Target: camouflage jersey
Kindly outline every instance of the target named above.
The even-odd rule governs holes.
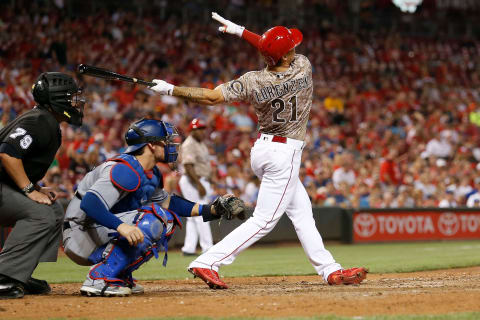
[[[226,102],[239,101],[247,102],[253,105],[259,122],[259,132],[274,135],[300,140],[304,140],[306,132],[306,128],[312,103],[312,94],[313,90],[312,81],[312,69],[309,61],[304,55],[296,54],[288,70],[284,72],[274,72],[266,70],[248,72],[239,78],[221,85],[220,86]]]

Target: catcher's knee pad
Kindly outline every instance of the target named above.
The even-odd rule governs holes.
[[[90,270],[90,277],[93,279],[102,279],[113,282],[118,281],[123,281],[127,278],[131,278],[131,273],[154,256],[158,259],[158,251],[167,251],[167,243],[174,231],[176,223],[175,215],[155,205],[140,208],[138,217],[135,221],[137,227],[141,229],[144,235],[144,241],[136,246],[130,246],[127,240],[122,237],[115,239],[108,243],[104,249],[101,247],[94,252],[89,258],[92,262],[97,261],[101,254],[102,260]],[[166,256],[165,254],[164,265],[166,264]]]

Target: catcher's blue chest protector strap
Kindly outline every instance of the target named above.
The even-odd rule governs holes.
[[[111,213],[118,213],[137,209],[141,207],[143,202],[149,200],[156,188],[163,188],[163,179],[161,174],[157,167],[153,168],[152,172],[146,173],[144,172],[143,168],[133,155],[126,154],[122,154],[114,158],[107,160],[119,162],[112,167],[110,178],[113,184],[123,190],[129,192],[129,194],[123,198],[111,208]]]
[[[158,259],[158,250],[165,252],[163,264],[166,267],[167,260],[168,242],[175,230],[176,225],[179,225],[178,217],[173,213],[166,210],[157,205],[153,204],[141,208],[135,220],[136,226],[141,229],[144,235],[144,241],[136,246],[130,246],[125,238],[121,237],[113,240],[106,245],[99,248],[90,255],[89,260],[93,263],[97,263],[90,271],[90,277],[93,279],[102,279],[108,282],[122,282],[131,279],[131,273],[154,256]]]

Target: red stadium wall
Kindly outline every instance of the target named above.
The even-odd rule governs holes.
[[[426,209],[370,210],[362,210],[354,212],[353,217],[353,242],[359,243],[366,242],[410,241],[431,240],[448,240],[471,239],[480,239],[480,211],[476,210],[460,209],[455,209],[449,208],[445,210],[425,208]]]

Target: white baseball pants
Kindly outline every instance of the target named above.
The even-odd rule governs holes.
[[[220,266],[231,264],[238,254],[269,233],[275,226],[285,211],[293,224],[299,239],[309,260],[318,274],[326,281],[329,274],[342,268],[336,263],[329,251],[325,249],[321,236],[315,226],[311,203],[307,193],[299,178],[299,170],[304,142],[288,138],[286,143],[272,142],[273,136],[262,134],[253,146],[251,154],[251,166],[254,172],[261,180],[256,207],[251,218],[250,218],[207,251],[192,262],[188,267],[208,268],[218,271]]]
[[[182,252],[186,253],[195,254],[198,241],[203,252],[206,252],[213,244],[211,230],[209,222],[204,222],[202,216],[192,217],[186,218],[185,240],[182,248]],[[200,180],[206,191],[206,195],[203,197],[200,196],[196,187],[192,185],[189,179],[186,175],[182,175],[179,181],[179,185],[184,198],[188,200],[202,204],[208,204],[213,191],[208,180],[202,177]]]

